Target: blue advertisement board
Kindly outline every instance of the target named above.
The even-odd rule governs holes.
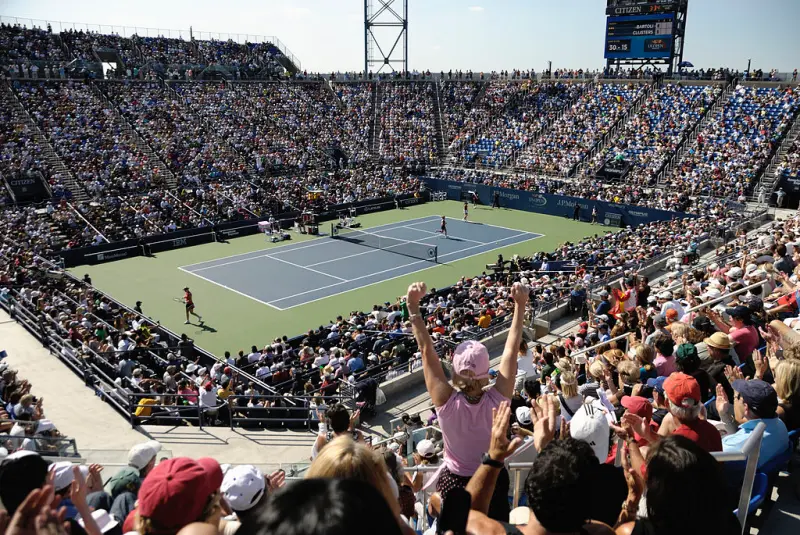
[[[666,59],[671,57],[675,26],[674,13],[665,13],[667,14],[608,17],[607,22],[605,48],[605,59],[642,59],[653,58]]]
[[[694,214],[662,210],[631,205],[619,204],[573,197],[547,194],[489,186],[481,184],[468,183],[423,177],[422,179],[430,190],[446,192],[448,199],[460,201],[470,198],[471,192],[475,192],[483,205],[492,206],[494,199],[494,193],[498,194],[501,207],[563,217],[573,218],[575,214],[575,205],[579,205],[578,216],[582,221],[590,221],[593,208],[597,208],[597,222],[609,226],[622,227],[629,226],[633,227],[651,222],[669,220],[677,218],[696,218]]]

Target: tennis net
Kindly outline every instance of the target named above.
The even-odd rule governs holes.
[[[438,246],[420,242],[408,241],[372,233],[360,229],[338,228],[334,222],[331,226],[330,238],[336,239],[360,245],[371,248],[383,250],[409,257],[428,261],[438,263]]]

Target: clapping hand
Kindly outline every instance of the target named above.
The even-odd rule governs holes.
[[[718,413],[721,419],[726,413],[727,415],[730,411],[730,402],[724,388],[718,383],[716,387],[716,398],[715,405]]]
[[[534,402],[531,408],[531,421],[534,427],[534,447],[540,452],[555,437],[556,407],[553,396],[546,395],[541,398],[544,399],[544,408],[540,407],[538,403]]]
[[[731,383],[736,380],[741,380],[745,379],[743,374],[741,370],[738,366],[733,366],[727,365],[724,373],[729,382]]]
[[[508,429],[510,421],[510,402],[504,400],[497,409],[493,409],[493,420],[491,438],[488,452],[491,459],[500,462],[502,462],[513,454],[522,442],[521,438],[517,437],[509,441],[508,436]]]
[[[753,363],[754,361],[755,373],[756,377],[763,380],[764,375],[769,369],[769,364],[768,359],[764,356],[762,356],[759,350],[755,349],[752,355]]]
[[[69,533],[69,523],[64,521],[67,508],[63,507],[56,511],[54,507],[55,500],[53,485],[49,482],[41,488],[31,491],[26,498],[19,506],[11,519],[6,511],[0,511],[0,533],[7,535],[65,535]]]

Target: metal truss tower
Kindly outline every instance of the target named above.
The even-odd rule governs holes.
[[[385,69],[393,71],[408,71],[408,0],[364,0],[365,51],[365,59],[364,70],[365,74],[373,70],[378,73]],[[397,12],[402,5],[402,13]]]

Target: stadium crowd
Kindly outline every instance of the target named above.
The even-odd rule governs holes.
[[[54,456],[60,456],[58,439],[62,436],[52,421],[46,418],[44,407],[44,398],[34,396],[31,392],[32,384],[27,380],[19,377],[17,370],[10,368],[7,362],[0,362],[0,399],[3,403],[0,407],[0,462],[11,453],[18,451],[38,451]]]
[[[409,82],[411,83],[380,84],[378,89],[380,97],[378,104],[380,113],[378,137],[379,154],[384,161],[394,164],[421,162],[433,162],[437,156],[434,110],[435,86],[431,83]]]
[[[592,174],[611,157],[619,157],[634,164],[634,168],[625,178],[625,184],[648,185],[655,185],[655,174],[675,151],[685,136],[685,132],[700,120],[722,92],[720,86],[689,86],[668,84],[653,91],[647,98],[640,109],[620,130],[604,149],[598,153],[586,170],[586,174]]]
[[[558,112],[569,106],[585,88],[580,85],[557,83],[545,83],[533,84],[527,81],[519,83],[509,83],[493,81],[486,86],[479,101],[459,120],[450,119],[450,127],[455,131],[450,142],[450,150],[466,163],[479,163],[484,166],[498,167],[507,164],[545,128]],[[454,95],[445,99],[445,110],[449,117],[459,113],[461,105]]]
[[[793,121],[800,103],[796,87],[779,88],[738,86],[725,104],[697,135],[696,143],[677,164],[674,170],[665,180],[664,186],[685,191],[692,195],[710,195],[733,198],[748,192],[754,179],[767,162]]]
[[[647,89],[642,85],[633,85],[599,84],[587,89],[572,105],[569,111],[556,120],[536,141],[525,149],[517,160],[516,165],[523,168],[556,174],[568,173],[578,163],[644,93]]]
[[[716,462],[713,452],[738,451],[760,423],[765,426],[756,469],[769,478],[786,462],[800,425],[800,366],[797,359],[800,326],[794,297],[800,258],[800,218],[793,218],[738,238],[735,246],[742,254],[673,279],[669,289],[635,279],[600,293],[587,321],[556,344],[530,344],[522,338],[522,319],[512,322],[501,361],[493,372],[485,346],[471,340],[458,345],[452,358],[453,383],[445,379],[428,322],[430,310],[424,303],[436,293],[417,282],[410,287],[402,307],[417,344],[434,410],[431,415],[405,416],[392,439],[374,447],[367,444],[354,415],[341,404],[308,407],[320,424],[310,466],[301,479],[289,481],[281,471],[266,475],[252,465],[222,466],[210,459],[158,458],[162,445],[152,441],[133,446],[126,466],[103,485],[98,464],[75,470],[68,462],[49,465],[35,453],[9,455],[0,466],[0,495],[13,527],[32,516],[52,525],[52,504],[67,505],[65,518],[78,533],[100,534],[108,528],[141,533],[176,533],[186,527],[210,533],[271,533],[281,529],[296,530],[302,516],[306,533],[321,534],[341,529],[353,533],[407,533],[451,525],[442,512],[465,491],[471,505],[466,527],[469,533],[563,533],[584,530],[594,533],[741,533],[741,528],[734,512],[743,475],[734,464]],[[523,506],[510,512],[509,463],[526,462]],[[518,283],[506,288],[506,300],[515,318],[523,317],[530,289]],[[321,366],[342,369],[338,354],[312,353],[307,358],[330,360]],[[277,340],[265,351],[277,356],[286,342]],[[754,282],[762,285],[735,296],[726,295]],[[325,515],[333,507],[353,514]],[[163,382],[177,381],[175,368]]]

